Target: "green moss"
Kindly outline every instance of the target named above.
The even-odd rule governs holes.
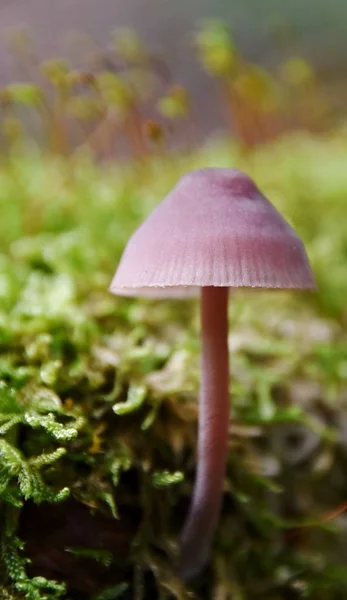
[[[83,154],[71,160],[15,155],[0,167],[0,436],[0,477],[3,598],[185,598],[294,598],[337,599],[346,597],[347,581],[341,557],[346,550],[344,514],[328,519],[345,501],[345,418],[347,367],[346,334],[347,182],[344,133],[322,139],[296,135],[244,157],[228,142],[208,145],[195,155],[148,160],[145,165],[99,166]],[[182,586],[174,571],[175,544],[191,494],[195,464],[198,379],[198,304],[194,302],[130,300],[111,297],[107,289],[127,238],[185,170],[202,165],[239,166],[252,174],[283,214],[292,222],[305,241],[320,286],[317,295],[233,293],[230,304],[231,398],[230,456],[225,487],[224,507],[209,567],[190,591]]]

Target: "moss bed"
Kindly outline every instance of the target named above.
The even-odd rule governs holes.
[[[292,136],[244,156],[229,142],[213,142],[194,154],[148,159],[142,165],[98,165],[82,152],[67,160],[15,153],[0,164],[0,421],[1,575],[3,599],[51,600],[58,598],[75,600],[156,599],[276,600],[289,599],[341,600],[347,598],[347,519],[344,510],[347,499],[347,348],[346,326],[347,195],[347,134],[342,131],[328,137]],[[318,294],[264,293],[234,293],[230,299],[230,450],[222,514],[208,568],[188,589],[178,580],[173,569],[177,537],[190,499],[195,469],[199,343],[198,302],[131,300],[113,297],[106,291],[128,236],[185,171],[196,166],[238,166],[249,172],[304,239],[318,283]]]

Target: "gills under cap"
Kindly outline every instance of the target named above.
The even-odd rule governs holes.
[[[110,287],[112,293],[125,296],[176,297],[198,294],[199,288],[204,286],[292,289],[313,289],[315,284],[303,244],[298,236],[247,175],[235,169],[215,168],[206,168],[187,173],[130,238]]]

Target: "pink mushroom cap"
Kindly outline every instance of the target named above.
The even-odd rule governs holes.
[[[251,179],[241,171],[225,168],[204,168],[187,173],[130,238],[110,287],[112,293],[125,296],[172,297],[183,297],[198,294],[201,287],[209,286],[239,288],[315,289],[315,284],[304,246],[297,234],[259,190]]]

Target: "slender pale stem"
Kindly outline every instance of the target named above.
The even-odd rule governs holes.
[[[192,501],[180,540],[180,574],[186,581],[196,576],[208,559],[210,546],[220,512],[223,484],[226,466],[229,413],[228,368],[228,344],[227,340],[228,326],[227,310],[228,296],[228,288],[206,287],[202,289],[201,306],[202,353],[201,368],[201,383],[198,436],[198,461],[196,478]]]

